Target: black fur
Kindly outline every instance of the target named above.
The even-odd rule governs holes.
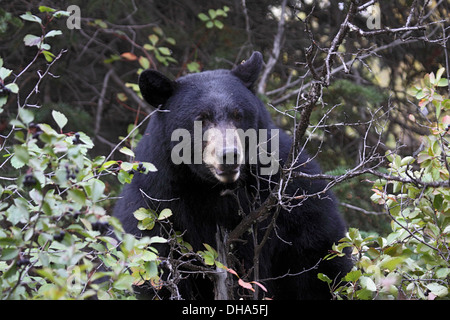
[[[173,81],[154,71],[143,71],[139,83],[143,96],[150,104],[161,107],[171,112],[160,112],[152,116],[144,135],[136,150],[136,160],[151,162],[157,167],[157,172],[145,174],[135,174],[132,183],[126,186],[115,208],[114,215],[120,219],[126,231],[136,235],[142,234],[133,215],[134,210],[149,206],[158,211],[168,207],[175,213],[171,218],[176,230],[185,231],[184,240],[190,243],[195,251],[204,250],[203,243],[216,247],[215,236],[218,224],[230,232],[242,219],[239,209],[245,214],[250,213],[255,198],[261,202],[268,196],[269,185],[265,179],[258,179],[250,171],[258,167],[246,164],[238,181],[230,185],[222,184],[207,175],[201,165],[174,165],[171,160],[171,149],[176,142],[171,142],[172,131],[178,128],[184,128],[192,132],[194,120],[202,113],[209,112],[212,122],[233,121],[236,128],[271,129],[276,128],[263,104],[251,90],[262,65],[261,53],[254,53],[250,59],[232,70],[217,70],[188,75]],[[291,211],[281,210],[272,233],[260,256],[260,280],[268,289],[267,296],[277,299],[327,299],[331,298],[327,284],[317,279],[317,273],[322,272],[333,278],[345,275],[351,267],[348,257],[319,262],[316,269],[294,276],[287,276],[312,268],[327,254],[333,244],[345,235],[345,225],[338,212],[335,197],[329,192],[319,198],[309,198]],[[290,185],[288,193],[298,195],[315,193],[325,188],[325,181],[297,179]],[[244,237],[247,242],[237,245],[235,253],[248,269],[253,265],[253,241],[247,232]],[[318,165],[304,152],[298,162],[300,171],[312,174],[321,172]],[[184,287],[184,298],[198,297],[203,298],[211,297],[211,288],[206,292],[198,292],[200,287],[190,284]],[[281,164],[286,159],[291,145],[291,138],[280,130],[280,152]],[[231,116],[237,107],[244,116],[238,121],[234,121]],[[263,235],[269,219],[259,225],[259,235]],[[150,201],[140,190],[152,198],[164,200],[177,199],[170,201]],[[224,194],[225,189],[234,190],[240,204],[234,195]],[[276,181],[278,174],[271,181]]]

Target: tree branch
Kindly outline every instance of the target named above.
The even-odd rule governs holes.
[[[278,60],[281,48],[281,40],[283,36],[284,32],[285,16],[285,11],[287,0],[283,0],[281,8],[281,15],[280,19],[278,23],[278,28],[277,33],[274,39],[272,51],[271,55],[264,69],[260,80],[258,84],[257,92],[260,94],[264,93],[267,80],[270,73]]]

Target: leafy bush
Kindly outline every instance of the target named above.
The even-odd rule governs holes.
[[[176,285],[181,278],[176,261],[158,255],[157,244],[168,243],[172,252],[177,251],[188,257],[193,257],[197,270],[212,270],[216,251],[205,244],[208,250],[195,253],[190,245],[183,241],[180,232],[175,232],[167,219],[172,213],[167,209],[159,213],[141,207],[134,214],[141,230],[151,230],[158,224],[166,224],[167,239],[159,236],[137,238],[124,232],[119,221],[107,213],[105,209],[113,199],[105,181],[113,179],[121,184],[130,183],[135,172],[146,173],[158,170],[149,162],[135,162],[133,149],[142,137],[137,130],[150,114],[139,124],[129,125],[127,134],[115,148],[131,161],[110,160],[110,156],[90,157],[89,151],[95,146],[89,136],[83,132],[65,131],[69,124],[65,114],[57,110],[42,110],[43,106],[28,103],[39,95],[39,86],[42,80],[51,74],[50,70],[64,54],[64,49],[58,55],[51,52],[50,38],[62,35],[61,30],[48,30],[52,20],[68,16],[68,12],[40,6],[40,17],[29,12],[20,16],[25,21],[39,24],[42,35],[25,35],[24,44],[36,48],[37,52],[31,62],[19,72],[4,67],[0,58],[0,81],[2,88],[0,95],[0,107],[13,105],[7,102],[17,101],[17,112],[8,111],[16,116],[9,121],[9,134],[3,137],[0,153],[3,159],[0,168],[6,169],[0,187],[0,299],[135,299],[135,288],[151,285],[156,291],[164,286],[169,288],[173,298],[179,298]],[[44,64],[44,69],[35,85],[28,93],[19,88],[20,79],[35,65]],[[173,61],[167,48],[155,46],[163,35],[161,30],[149,37],[154,48],[144,47],[162,55],[155,57],[163,64]],[[163,262],[175,264],[172,276],[161,282],[160,271]],[[51,115],[52,124],[36,121],[35,109]],[[143,57],[139,57],[140,67],[149,67],[150,62]],[[128,60],[139,59],[130,53],[125,53],[122,57]],[[251,290],[252,284],[239,279],[239,284]],[[129,87],[138,92],[138,86],[130,82]],[[226,270],[238,277],[237,273],[222,266]],[[262,284],[251,282],[263,288]],[[189,263],[181,262],[184,267]]]
[[[154,170],[153,165],[109,160],[103,156],[90,159],[88,152],[93,146],[91,139],[82,132],[63,132],[68,120],[64,114],[55,110],[51,113],[56,126],[44,123],[35,123],[33,110],[27,102],[39,92],[39,84],[63,53],[56,55],[50,52],[50,45],[44,42],[51,36],[59,36],[62,32],[58,30],[48,30],[51,21],[68,13],[41,6],[40,12],[46,12],[45,21],[29,12],[21,16],[24,20],[40,24],[43,36],[27,35],[24,40],[25,45],[37,46],[37,53],[28,66],[16,75],[14,79],[3,87],[4,92],[0,104],[4,105],[12,95],[18,94],[26,100],[17,97],[17,117],[10,121],[10,134],[4,138],[1,150],[3,160],[1,167],[6,170],[7,176],[2,177],[0,211],[0,299],[85,299],[94,296],[100,299],[117,298],[134,298],[132,285],[140,283],[143,279],[158,282],[157,251],[151,246],[156,242],[160,243],[167,240],[159,238],[147,238],[137,239],[130,235],[125,235],[118,220],[108,215],[104,208],[110,197],[103,179],[108,176],[117,176],[119,181],[123,183],[131,180],[134,170]],[[46,69],[31,92],[21,92],[17,82],[31,65],[43,62],[42,55],[47,62]],[[13,73],[5,67],[0,59],[0,83],[7,83]],[[41,108],[34,104],[32,108]]]
[[[430,113],[431,120],[426,120],[430,134],[422,139],[423,149],[415,155],[402,157],[394,153],[388,153],[386,157],[388,161],[388,173],[381,173],[373,185],[372,201],[383,206],[391,221],[392,232],[386,237],[371,235],[363,237],[357,229],[351,228],[344,239],[333,248],[334,252],[327,259],[343,254],[343,248],[352,247],[352,256],[355,261],[355,268],[344,277],[345,283],[336,283],[325,275],[318,275],[322,280],[327,282],[336,298],[361,299],[424,299],[449,298],[450,269],[449,265],[450,255],[450,206],[449,167],[450,148],[449,143],[450,116],[446,113],[450,108],[450,101],[439,94],[439,87],[448,87],[448,79],[442,78],[443,68],[436,73],[426,74],[422,85],[410,90],[410,94],[421,100],[418,105],[422,115]],[[410,115],[411,119],[415,120],[414,116]]]

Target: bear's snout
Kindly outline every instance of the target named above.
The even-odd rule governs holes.
[[[203,154],[203,161],[210,169],[212,173],[220,182],[227,183],[235,182],[240,177],[240,168],[244,158],[242,144],[236,129],[234,126],[219,126],[211,128],[206,131],[204,136],[206,144]]]
[[[236,146],[227,147],[227,146],[217,152],[217,157],[222,160],[222,164],[223,170],[231,170],[236,169],[239,165],[239,163],[241,156],[240,152]]]
[[[216,174],[222,178],[228,180],[232,180],[229,182],[234,182],[238,178],[240,169],[240,161],[241,157],[240,152],[237,147],[225,147],[218,152],[217,157],[223,161],[219,164],[217,168],[215,168]]]

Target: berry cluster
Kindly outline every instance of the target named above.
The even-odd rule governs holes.
[[[71,167],[67,164],[65,165],[66,173],[66,179],[68,180],[72,179],[76,179],[76,174],[80,173],[78,168],[69,168]]]
[[[80,135],[77,131],[77,133],[75,133],[73,140],[73,144],[76,145],[84,143],[80,140]]]
[[[25,175],[23,183],[24,187],[31,187],[35,186],[36,182],[37,182],[33,175],[30,173],[29,173]]]
[[[130,174],[141,173],[145,173],[146,169],[143,164],[142,162],[139,162],[137,169],[134,169],[134,168],[127,172]]]

